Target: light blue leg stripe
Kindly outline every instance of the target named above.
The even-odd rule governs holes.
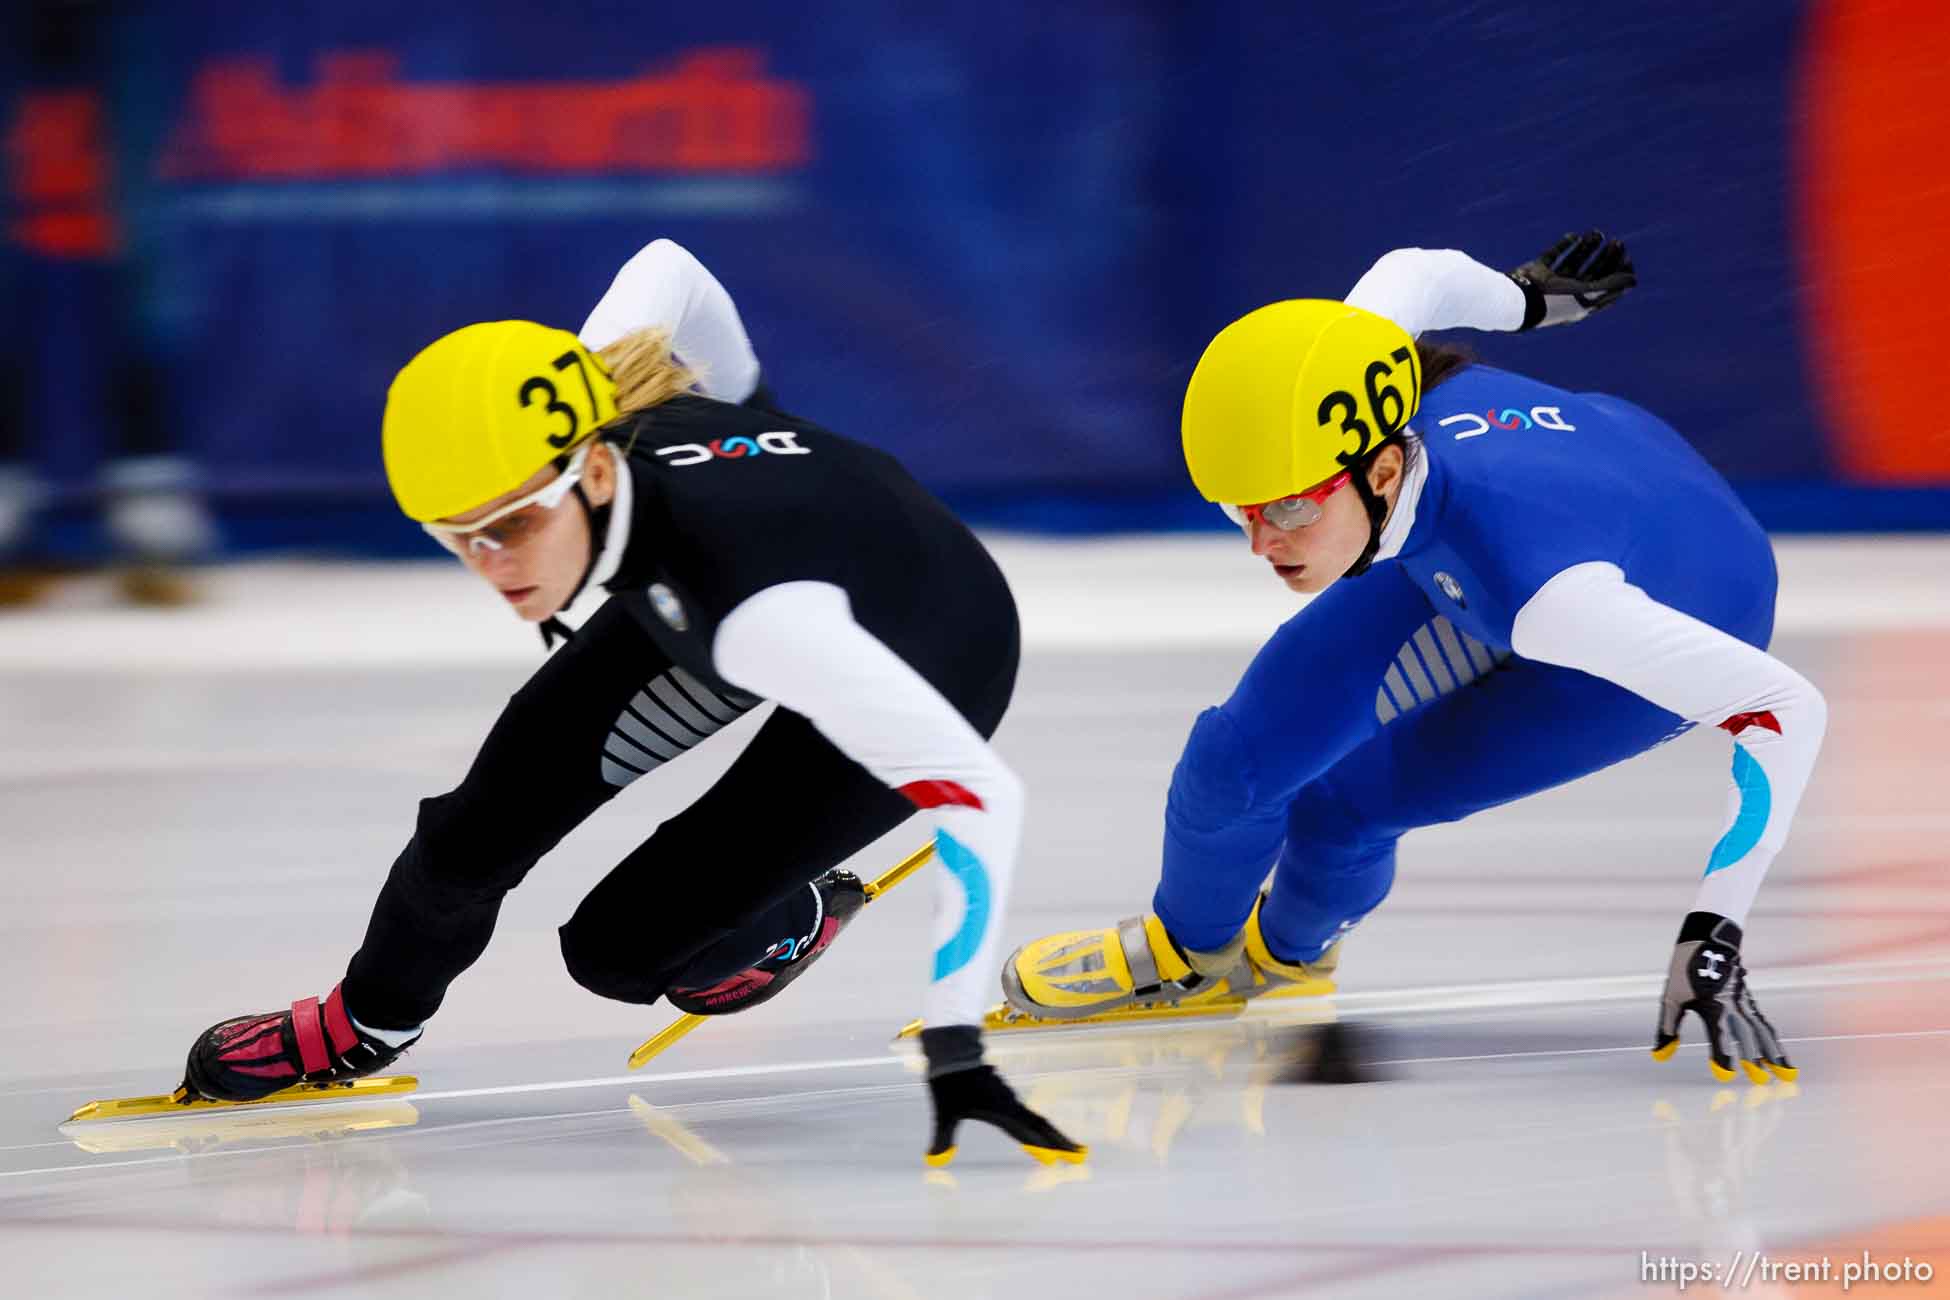
[[[1742,746],[1735,744],[1731,773],[1741,795],[1740,807],[1733,823],[1715,847],[1704,874],[1708,875],[1739,862],[1758,844],[1768,823],[1771,812],[1771,787],[1759,763]]]
[[[933,978],[938,981],[959,971],[973,959],[987,931],[991,905],[989,877],[985,867],[977,856],[945,831],[936,830],[936,856],[941,863],[961,884],[966,895],[966,903],[962,920],[957,932],[936,952]]]

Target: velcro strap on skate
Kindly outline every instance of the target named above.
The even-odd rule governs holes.
[[[322,1028],[319,1000],[313,996],[292,1004],[293,1030],[303,1071],[306,1075],[329,1069],[330,1059]]]
[[[1189,988],[1197,972],[1187,963],[1178,946],[1168,933],[1161,919],[1148,913],[1139,920],[1153,967],[1161,980],[1184,984]]]
[[[1132,917],[1121,921],[1116,930],[1134,990],[1154,988],[1160,984],[1160,976],[1146,931],[1143,917]]]
[[[335,985],[328,995],[323,1005],[324,1023],[332,1051],[342,1058],[361,1041],[344,1004],[341,986]]]

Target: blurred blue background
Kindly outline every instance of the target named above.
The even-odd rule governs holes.
[[[100,469],[134,420],[193,464],[231,550],[270,546],[426,554],[426,544],[392,512],[378,457],[379,416],[391,373],[433,337],[478,318],[527,317],[575,328],[629,254],[660,235],[685,243],[732,291],[783,404],[832,428],[888,447],[974,521],[1059,531],[1225,526],[1189,489],[1177,448],[1177,403],[1201,347],[1228,320],[1281,296],[1341,296],[1373,259],[1394,246],[1457,247],[1507,269],[1572,228],[1600,227],[1631,245],[1643,286],[1620,307],[1576,329],[1466,339],[1485,359],[1568,387],[1620,393],[1666,416],[1732,478],[1770,527],[1827,530],[1950,526],[1950,441],[1942,420],[1883,390],[1916,366],[1916,304],[1891,306],[1878,232],[1893,224],[1927,247],[1946,219],[1926,202],[1932,157],[1890,171],[1886,131],[1942,135],[1942,68],[1906,82],[1915,113],[1881,132],[1855,85],[1880,80],[1918,39],[1897,10],[1943,31],[1942,5],[1649,2],[1590,11],[1521,3],[1028,5],[950,10],[862,3],[671,6],[353,1],[328,5],[196,4],[90,7],[99,47],[60,66],[10,42],[8,321],[14,451],[52,485],[54,548],[86,552]],[[154,378],[134,402],[109,379],[130,355]]]

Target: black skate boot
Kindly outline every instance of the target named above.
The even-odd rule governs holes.
[[[396,1047],[359,1032],[345,1008],[340,986],[334,986],[326,999],[306,998],[284,1012],[252,1014],[224,1021],[205,1031],[193,1045],[188,1056],[184,1088],[191,1098],[237,1102],[252,1101],[302,1082],[335,1082],[370,1075],[395,1061],[418,1038]]]
[[[819,906],[811,930],[804,936],[779,940],[756,964],[704,988],[670,988],[665,995],[672,1006],[693,1015],[727,1014],[752,1007],[773,997],[812,964],[867,901],[864,887],[857,875],[834,868],[811,882]]]

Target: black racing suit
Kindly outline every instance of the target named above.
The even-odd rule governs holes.
[[[503,897],[561,838],[639,775],[677,756],[758,702],[718,676],[711,651],[719,621],[753,594],[786,582],[832,583],[851,599],[854,619],[914,668],[985,738],[997,728],[1012,694],[1021,643],[1015,607],[1002,573],[972,533],[887,454],[773,410],[685,395],[621,421],[602,436],[621,449],[632,484],[629,538],[601,609],[512,696],[458,789],[422,801],[415,833],[393,866],[343,986],[347,1005],[363,1024],[387,1029],[416,1027],[438,1010],[449,983],[485,951]],[[915,805],[842,753],[805,719],[781,706],[710,791],[658,828],[599,883],[560,931],[566,966],[577,981],[605,997],[650,1004],[671,986],[702,986],[755,962],[796,924],[788,912],[805,884],[911,816]]]

